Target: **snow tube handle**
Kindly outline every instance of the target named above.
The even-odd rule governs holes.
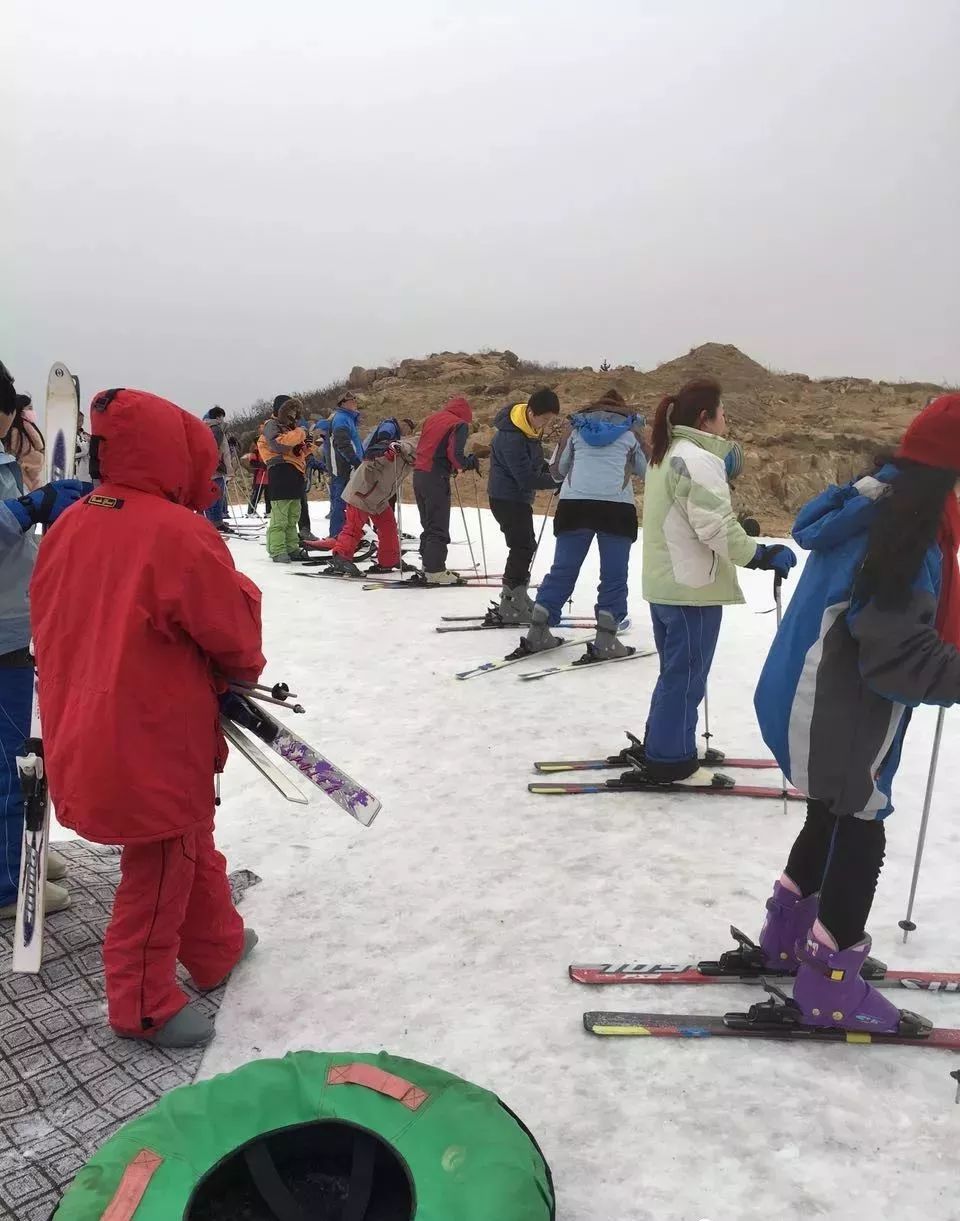
[[[341,1065],[330,1065],[327,1076],[327,1085],[353,1084],[367,1088],[398,1101],[409,1110],[416,1111],[430,1096],[425,1090],[398,1076],[363,1062],[354,1062]]]
[[[142,1149],[127,1166],[115,1193],[102,1216],[102,1221],[131,1221],[135,1214],[145,1194],[153,1175],[163,1162],[163,1158],[149,1149]]]

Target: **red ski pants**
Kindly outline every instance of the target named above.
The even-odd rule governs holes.
[[[385,567],[397,567],[400,563],[400,544],[396,520],[392,508],[389,507],[374,516],[347,503],[346,508],[345,525],[337,537],[333,552],[345,559],[352,559],[361,539],[364,526],[368,520],[372,522],[378,541],[378,563]]]
[[[164,1024],[189,1002],[176,981],[176,964],[179,959],[200,989],[209,989],[221,982],[241,958],[244,923],[233,905],[223,856],[215,849],[212,824],[206,828],[153,843],[124,845],[121,858],[121,881],[117,890],[103,948],[109,1023],[118,1033],[139,1034]]]

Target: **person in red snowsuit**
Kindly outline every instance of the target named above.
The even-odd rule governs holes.
[[[217,446],[207,426],[167,400],[134,389],[101,391],[91,403],[91,472],[102,484],[74,507],[43,542],[31,585],[31,605],[48,784],[59,822],[95,842],[122,845],[121,876],[103,949],[109,1023],[116,1033],[173,1047],[205,1043],[213,1034],[213,1024],[194,1008],[175,980],[178,959],[202,990],[219,984],[257,940],[233,906],[223,857],[213,845],[214,779],[227,757],[219,723],[218,694],[226,679],[255,681],[263,668],[259,589],[235,567],[223,540],[201,513],[214,499]]]

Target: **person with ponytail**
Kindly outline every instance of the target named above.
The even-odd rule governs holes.
[[[831,487],[801,509],[792,536],[810,555],[764,665],[754,701],[763,738],[792,783],[808,796],[806,819],[768,901],[759,946],[731,952],[730,959],[744,958],[752,969],[796,973],[792,1004],[799,1023],[873,1032],[921,1033],[924,1020],[902,1012],[865,979],[881,967],[868,958],[871,942],[865,930],[884,855],[886,818],[893,810],[891,792],[912,710],[922,704],[945,706],[960,702],[960,393],[935,398],[911,423],[896,454],[879,460],[875,472],[843,487]]]
[[[725,438],[727,427],[719,383],[706,379],[692,381],[659,403],[652,428],[650,461],[646,479],[643,524],[643,597],[649,602],[660,669],[647,718],[643,751],[630,752],[637,769],[623,778],[640,786],[673,783],[710,786],[715,774],[699,762],[696,743],[697,720],[716,646],[724,606],[745,601],[736,577],[735,566],[769,569],[786,578],[797,559],[786,545],[759,546],[743,529],[732,507],[729,484],[743,465],[740,447]]]

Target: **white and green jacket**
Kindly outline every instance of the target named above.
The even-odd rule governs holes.
[[[671,429],[671,444],[661,464],[647,467],[643,519],[643,597],[649,602],[669,605],[714,606],[745,602],[734,569],[746,566],[756,554],[757,543],[744,532],[732,508],[724,458],[734,447],[732,441],[680,424]]]

